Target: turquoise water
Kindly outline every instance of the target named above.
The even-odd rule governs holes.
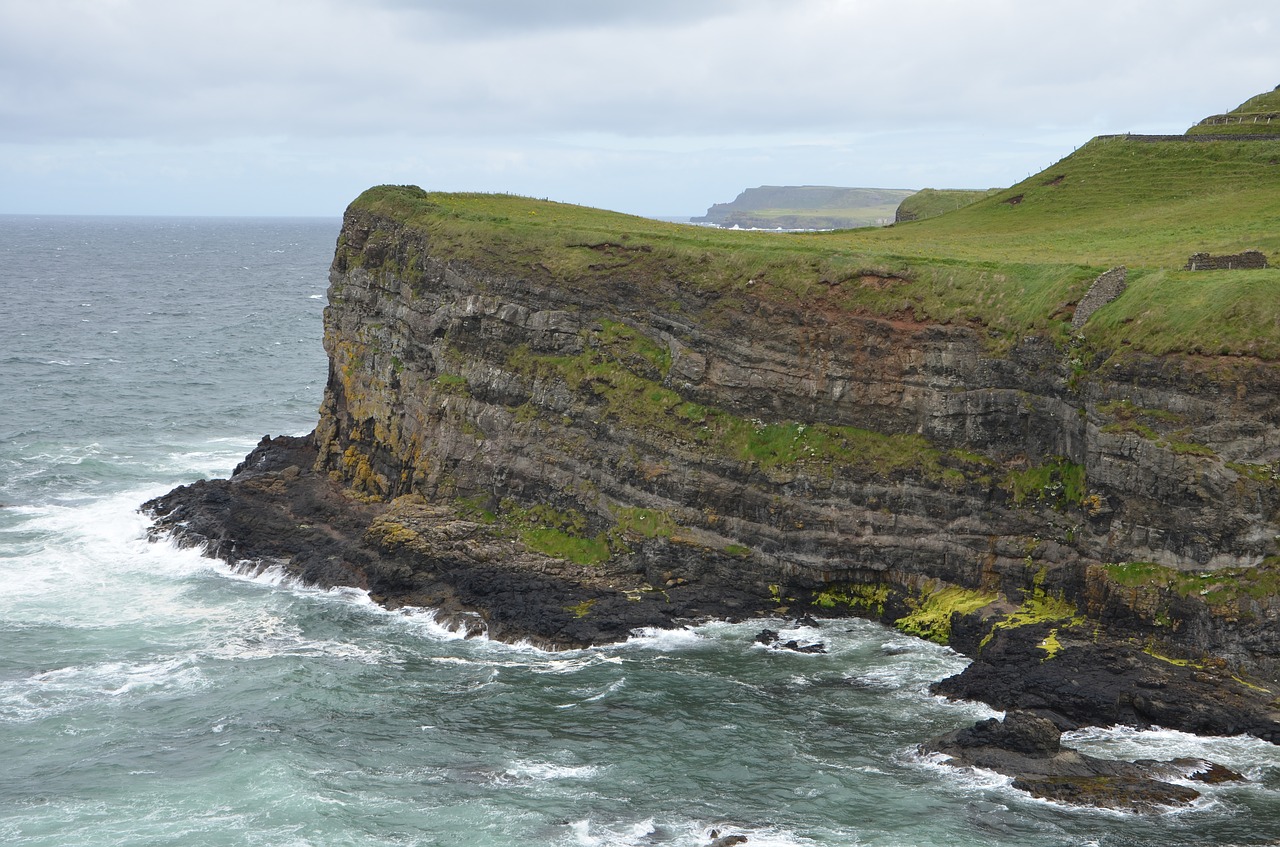
[[[1249,785],[1209,787],[1203,802],[1178,813],[1142,816],[1071,809],[1028,799],[997,775],[951,769],[914,752],[920,741],[993,713],[977,704],[949,703],[928,695],[928,683],[963,668],[964,657],[864,621],[824,621],[793,636],[828,643],[826,656],[770,651],[752,643],[761,626],[787,627],[786,621],[638,633],[628,643],[562,654],[453,636],[427,613],[386,613],[355,591],[322,592],[287,584],[271,572],[249,579],[192,552],[147,542],[137,504],[182,482],[227,473],[263,434],[303,433],[313,426],[325,372],[320,320],[337,220],[0,218],[0,681],[0,844],[29,845],[699,845],[715,830],[746,835],[754,845],[1260,845],[1280,842],[1280,748],[1248,739],[1200,739],[1173,732],[1093,731],[1072,739],[1090,752],[1133,757],[1210,756],[1251,776]]]

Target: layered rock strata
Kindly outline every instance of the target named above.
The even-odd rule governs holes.
[[[150,503],[161,524],[214,544],[225,558],[278,559],[319,582],[365,585],[387,603],[434,603],[476,614],[507,637],[573,645],[620,635],[627,627],[690,618],[813,611],[868,615],[981,656],[1020,632],[1038,665],[1067,651],[1119,647],[1180,672],[1212,675],[1247,701],[1248,718],[1218,725],[1271,735],[1273,683],[1280,671],[1275,583],[1280,582],[1280,366],[1248,358],[1109,356],[1032,335],[1001,346],[979,325],[934,324],[862,313],[819,298],[787,299],[748,282],[732,291],[688,283],[647,245],[629,245],[624,235],[580,243],[586,270],[569,275],[513,251],[484,263],[454,259],[425,226],[355,206],[345,216],[332,271],[324,334],[331,365],[319,424],[307,444],[264,444],[258,459],[276,470],[245,468],[232,480]],[[265,531],[237,540],[216,519],[192,522],[202,499],[301,491],[300,483],[337,492],[293,497],[290,521],[316,527],[315,504],[362,517],[346,531],[326,523],[326,537],[351,539],[317,570]],[[544,587],[492,592],[477,587],[499,570],[505,580],[537,574]],[[535,595],[555,621],[506,613]],[[869,268],[857,285],[892,286],[909,280]],[[1116,719],[1146,721],[1140,708]]]

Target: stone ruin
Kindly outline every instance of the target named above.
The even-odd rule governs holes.
[[[1202,252],[1192,254],[1183,269],[1190,271],[1215,270],[1259,269],[1265,269],[1269,267],[1265,254],[1257,250],[1250,250],[1239,254],[1215,256]]]
[[[1126,288],[1127,271],[1125,266],[1118,266],[1103,273],[1097,278],[1076,307],[1072,319],[1072,330],[1079,330],[1095,311],[1116,299]]]

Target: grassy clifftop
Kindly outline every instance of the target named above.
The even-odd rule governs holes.
[[[1068,261],[1099,265],[1180,267],[1192,252],[1233,253],[1256,248],[1273,257],[1280,248],[1280,136],[1274,141],[1150,141],[1139,137],[1114,136],[1095,139],[1048,169],[970,206],[937,218],[860,236],[863,243],[907,252],[991,260]]]
[[[737,298],[764,298],[832,315],[861,314],[985,326],[994,343],[1032,333],[1067,339],[1071,309],[1099,273],[1121,263],[1130,269],[1126,294],[1094,315],[1084,329],[1092,344],[1157,353],[1233,354],[1280,361],[1280,270],[1186,272],[1181,269],[1192,252],[1233,253],[1256,248],[1280,265],[1280,141],[1155,141],[1113,136],[1096,139],[1043,172],[969,206],[935,218],[881,229],[795,234],[728,231],[664,223],[611,212],[506,195],[432,194],[413,187],[382,186],[365,192],[352,205],[425,232],[436,254],[499,273],[578,287],[641,284],[647,279],[674,281],[687,290],[715,290],[721,308],[730,308]]]
[[[1254,135],[1259,134],[1280,136],[1280,86],[1273,90],[1251,98],[1227,114],[1209,116],[1187,131],[1187,135]]]

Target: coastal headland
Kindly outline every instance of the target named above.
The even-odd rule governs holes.
[[[499,638],[564,648],[623,638],[634,628],[699,620],[858,615],[952,646],[975,661],[936,690],[1047,719],[1060,729],[1111,722],[1280,739],[1280,269],[1280,135],[1098,138],[1031,179],[939,216],[880,229],[798,234],[716,231],[507,195],[433,194],[411,186],[373,187],[350,204],[337,240],[324,325],[330,372],[317,428],[307,438],[266,438],[228,480],[201,481],[146,504],[157,529],[244,568],[276,566],[311,584],[361,586],[385,606],[429,606],[454,625]],[[1191,255],[1230,256],[1257,250],[1267,267],[1188,269]]]

